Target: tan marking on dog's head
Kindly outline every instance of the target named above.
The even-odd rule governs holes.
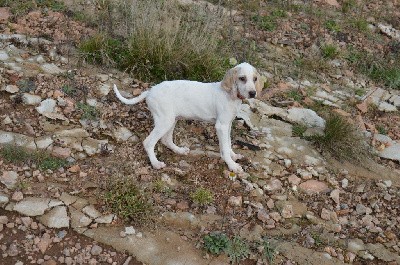
[[[225,75],[221,83],[222,88],[229,92],[231,92],[235,83],[237,78],[237,74],[238,72],[237,68],[233,68],[229,70],[228,70]]]

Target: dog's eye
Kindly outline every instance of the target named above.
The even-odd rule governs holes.
[[[246,77],[242,76],[243,77],[239,77],[239,80],[245,82],[246,82]]]
[[[256,82],[257,81],[257,77],[254,77],[254,82]]]

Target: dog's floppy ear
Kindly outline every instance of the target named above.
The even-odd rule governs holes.
[[[257,76],[257,81],[255,82],[255,86],[257,93],[258,97],[261,97],[261,95],[264,85],[264,80],[262,76],[255,70],[256,78]]]
[[[231,68],[233,69],[228,70],[225,75],[221,83],[222,88],[229,92],[232,90],[236,79],[237,79],[237,69],[235,68]]]

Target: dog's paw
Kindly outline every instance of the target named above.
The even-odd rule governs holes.
[[[238,154],[231,152],[231,157],[234,161],[239,160],[244,158],[244,156],[240,154]]]
[[[176,153],[183,155],[188,155],[190,151],[191,150],[187,147],[179,147],[176,151]]]
[[[243,169],[239,164],[235,163],[231,165],[228,165],[230,171],[233,171],[235,173],[242,173],[243,171]]]
[[[161,169],[165,167],[166,165],[165,163],[160,161],[155,161],[157,162],[152,163],[153,168],[157,169]]]

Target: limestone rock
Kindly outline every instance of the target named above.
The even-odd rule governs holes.
[[[14,210],[24,215],[30,216],[34,216],[43,215],[45,211],[49,208],[49,204],[50,200],[51,199],[45,198],[28,197],[23,200],[23,201],[19,202],[14,206]]]
[[[1,177],[0,178],[0,182],[5,185],[8,189],[13,189],[16,185],[18,180],[18,176],[17,172],[13,171],[4,171]]]
[[[308,194],[313,194],[317,193],[326,192],[329,190],[328,186],[323,182],[315,180],[309,180],[304,182],[299,185],[300,190]]]
[[[392,145],[382,150],[379,154],[380,157],[392,160],[399,161],[400,163],[400,143],[398,143],[393,145]]]
[[[48,227],[53,228],[62,228],[64,227],[68,228],[70,219],[67,213],[66,207],[64,206],[56,206],[50,211],[46,214],[38,218],[42,223]]]

